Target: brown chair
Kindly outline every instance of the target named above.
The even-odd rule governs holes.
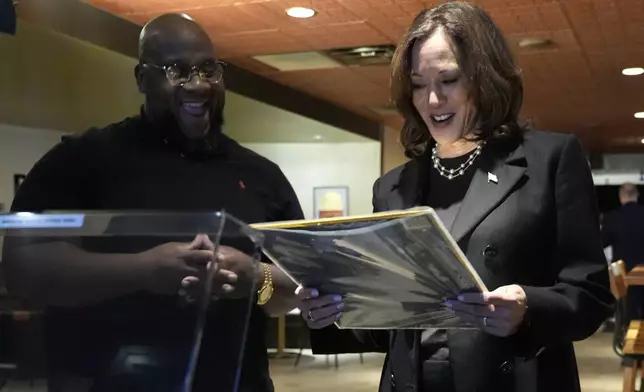
[[[611,290],[616,299],[615,329],[613,341],[613,348],[616,354],[622,358],[623,374],[623,392],[636,392],[635,386],[637,378],[642,368],[644,357],[644,322],[641,320],[628,321],[627,307],[626,302],[627,287],[625,282],[626,268],[622,260],[610,264],[610,282]]]

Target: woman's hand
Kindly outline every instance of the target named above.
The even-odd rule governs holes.
[[[506,337],[514,334],[522,323],[527,309],[527,301],[525,291],[518,285],[501,286],[492,292],[476,293],[464,293],[458,296],[458,301],[449,301],[445,304],[453,310],[454,314],[463,320],[480,326],[486,332],[499,337]]]
[[[342,315],[342,311],[345,306],[341,295],[327,295],[319,296],[318,290],[304,288],[300,286],[295,293],[301,302],[298,307],[309,328],[314,329],[319,329],[330,325],[337,321]]]

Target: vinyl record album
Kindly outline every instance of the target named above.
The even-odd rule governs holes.
[[[444,305],[446,300],[455,298],[459,293],[488,291],[483,282],[431,208],[395,213],[376,214],[365,217],[294,222],[287,224],[250,226],[260,229],[264,235],[263,252],[297,283],[305,287],[316,288],[322,293],[344,295],[345,305],[342,317],[337,323],[339,328],[371,329],[473,328],[453,315]]]

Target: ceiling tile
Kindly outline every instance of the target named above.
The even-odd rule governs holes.
[[[474,3],[486,9],[505,34],[523,71],[525,86],[525,101],[521,116],[534,120],[541,128],[578,133],[587,145],[627,145],[635,140],[639,149],[643,122],[634,120],[631,113],[644,110],[644,77],[624,77],[621,73],[622,68],[644,66],[644,0],[475,0]],[[254,55],[309,51],[368,45],[397,43],[417,14],[425,8],[441,4],[442,0],[105,0],[87,0],[93,5],[141,24],[153,17],[168,12],[186,12],[206,28],[222,57],[237,65],[341,106],[396,128],[402,124],[397,116],[380,116],[368,107],[387,105],[390,67],[378,66],[290,72],[279,72],[250,58]],[[285,9],[292,6],[308,6],[317,10],[317,15],[309,19],[296,19],[286,16]],[[547,38],[555,43],[550,47],[537,49],[519,48],[518,43],[525,38]]]

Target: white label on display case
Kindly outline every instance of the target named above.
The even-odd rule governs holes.
[[[0,215],[0,229],[37,229],[76,228],[82,228],[83,226],[85,216],[82,214],[61,214],[43,215],[28,213],[15,213],[17,214],[5,215]]]

